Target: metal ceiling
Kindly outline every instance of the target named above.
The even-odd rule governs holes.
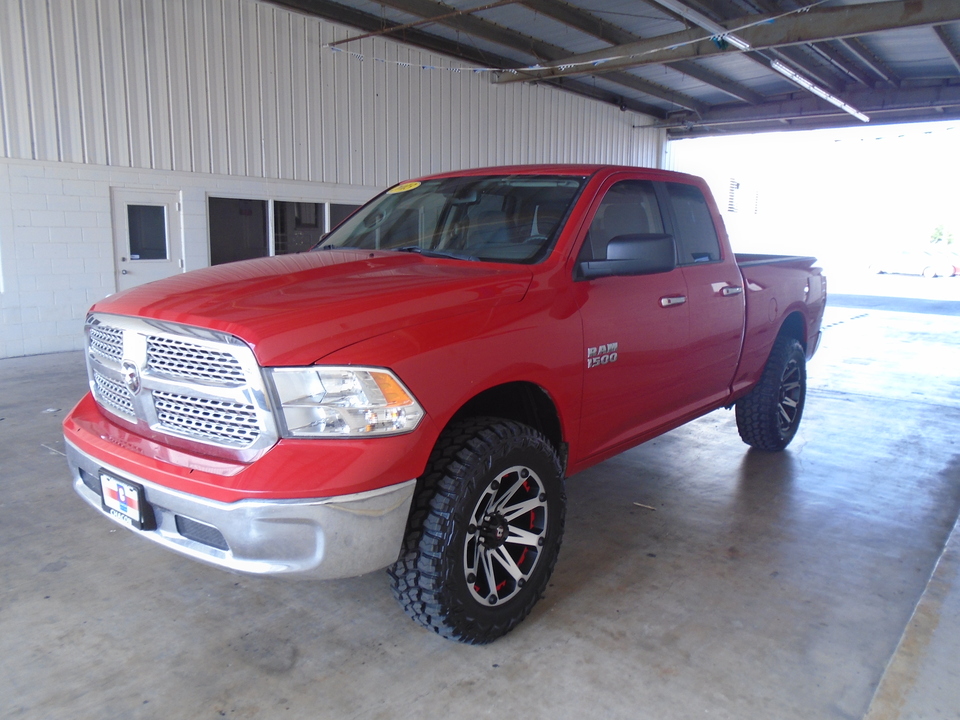
[[[671,138],[858,125],[867,117],[872,124],[960,118],[960,0],[819,0],[445,0],[280,0],[276,3],[358,29],[357,36],[379,35],[450,56],[481,67],[503,70],[490,73],[494,83],[529,82],[545,83],[652,116]]]

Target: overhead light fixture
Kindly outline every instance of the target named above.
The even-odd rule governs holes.
[[[711,33],[717,38],[742,51],[751,50],[751,45],[729,32],[727,28],[688,6],[678,0],[653,0],[658,4]]]
[[[739,50],[744,51],[750,50],[752,46],[735,35],[727,33],[717,36],[722,40],[733,46]]]
[[[807,90],[846,112],[865,123],[870,121],[870,117],[859,111],[828,92],[793,70],[778,60],[771,61],[771,68]]]
[[[653,0],[659,5],[674,12],[678,15],[713,34],[715,38],[722,40],[741,51],[752,50],[751,45],[730,32],[727,28],[688,6],[679,0]],[[850,114],[863,122],[869,122],[870,118],[834,96],[805,77],[796,72],[778,60],[772,60],[770,67],[776,71],[812,93]]]

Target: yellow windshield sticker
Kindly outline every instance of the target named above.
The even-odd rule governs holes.
[[[410,181],[399,184],[388,190],[387,194],[394,194],[406,192],[416,188],[420,186],[422,182],[416,181]]]

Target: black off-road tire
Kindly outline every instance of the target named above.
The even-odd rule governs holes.
[[[755,448],[767,451],[781,451],[788,445],[796,434],[802,415],[805,400],[806,384],[805,353],[797,339],[781,335],[775,342],[759,383],[750,393],[736,402],[735,408],[738,430],[743,441]]]
[[[543,594],[557,559],[564,529],[566,500],[560,461],[553,446],[541,433],[521,423],[495,418],[473,418],[453,424],[441,435],[418,485],[399,560],[388,569],[395,597],[410,617],[441,636],[469,644],[486,644],[509,632],[526,617]],[[515,576],[506,569],[512,560]]]

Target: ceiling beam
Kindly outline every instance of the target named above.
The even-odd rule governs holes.
[[[836,42],[854,55],[861,62],[866,66],[883,81],[893,86],[899,86],[900,82],[900,78],[894,74],[892,70],[869,50],[859,39],[855,38],[836,39]]]
[[[813,49],[856,82],[866,86],[873,86],[873,80],[866,72],[855,64],[849,61],[841,52],[828,42],[819,42],[811,45]]]
[[[570,53],[563,48],[522,34],[478,17],[449,15],[450,6],[431,0],[376,0],[381,3],[410,14],[425,18],[436,18],[437,22],[469,34],[548,61],[566,57]],[[615,73],[607,79],[613,82],[688,110],[701,113],[706,106],[693,98],[627,73]]]
[[[904,27],[932,26],[960,20],[960,4],[955,0],[891,0],[887,2],[878,2],[813,10],[780,18],[758,15],[727,21],[722,24],[754,50],[760,50],[850,37]],[[547,63],[545,68],[502,75],[498,82],[512,82],[568,75],[592,74],[649,64],[657,64],[720,54],[734,49],[714,42],[704,30],[695,28],[607,49],[578,55]]]
[[[646,94],[654,96],[678,106],[700,114],[707,110],[708,105],[683,94],[671,90],[627,72],[612,72],[604,75],[604,79]]]
[[[587,83],[567,78],[559,78],[543,83],[549,86],[554,87],[605,103],[614,105],[623,110],[629,110],[661,120],[669,116],[668,112],[664,109],[639,100],[624,97]]]
[[[573,6],[559,0],[517,0],[523,5],[536,12],[551,18],[563,24],[583,32],[612,45],[620,45],[638,41],[639,37],[578,7]]]
[[[798,47],[793,56],[788,58],[780,57],[781,61],[785,60],[799,69],[808,77],[815,78],[822,84],[837,92],[842,92],[844,88],[842,83],[845,76],[849,76],[858,81],[856,71],[863,75],[863,71],[856,67],[846,58],[826,43],[812,43],[805,46],[812,53],[827,62],[835,71],[839,71],[841,79],[833,77],[827,80],[823,77],[822,72],[809,56],[805,56]],[[753,0],[749,2],[743,2],[746,12],[756,12],[774,15],[782,14],[783,9],[772,0]],[[778,51],[769,51],[775,53]]]
[[[947,32],[944,25],[934,26],[934,30],[938,38],[948,53],[956,69],[960,72],[960,54],[952,39]]]
[[[668,67],[714,87],[735,98],[755,106],[762,103],[767,99],[762,95],[736,82],[703,67],[690,60],[685,60],[667,64]]]
[[[461,59],[481,66],[510,67],[521,67],[522,63],[495,53],[480,50],[472,45],[460,43],[414,28],[404,27],[400,24],[341,4],[330,0],[271,0],[274,4],[297,10],[327,20],[369,32],[392,31],[386,36],[390,39]]]
[[[522,4],[535,11],[573,28],[613,45],[621,45],[639,41],[641,38],[586,11],[558,0],[517,0]],[[756,104],[763,101],[763,96],[729,79],[707,70],[690,61],[683,61],[675,63],[668,63],[667,67],[712,86],[735,98],[752,104]],[[604,78],[622,84],[612,76],[632,78],[636,77],[622,73],[610,73]]]
[[[387,29],[395,30],[388,37],[393,40],[452,57],[482,67],[520,67],[522,63],[506,57],[479,49],[474,45],[458,43],[414,28],[400,28],[401,24],[381,18],[329,0],[273,0],[273,4],[284,6],[334,22],[370,32],[375,32]],[[640,101],[624,97],[570,78],[542,81],[547,85],[557,87],[569,92],[663,120],[668,114],[663,108]]]
[[[728,0],[652,0],[678,12],[693,23],[715,36],[723,36],[727,28],[720,23],[739,16],[743,13],[756,14],[766,13],[774,19],[784,14],[780,8],[770,0],[759,0],[755,3],[735,3]],[[824,76],[822,69],[799,47],[768,49],[762,52],[745,52],[744,57],[756,63],[770,68],[775,60],[791,66],[807,79],[813,78],[818,86],[827,88],[834,93],[841,92],[842,88],[834,76]],[[738,35],[731,34],[727,41],[739,49],[746,50]]]
[[[482,38],[541,60],[552,61],[569,54],[563,48],[471,15],[450,16],[451,6],[432,0],[376,0],[381,4],[424,19],[434,19],[438,23],[467,34]]]
[[[841,117],[844,113],[823,100],[803,94],[769,101],[758,107],[732,106],[721,107],[715,106],[701,116],[672,115],[666,120],[656,124],[657,127],[678,128],[697,126],[708,127],[760,122],[801,120],[813,117]],[[880,119],[883,115],[925,110],[937,113],[949,112],[953,115],[960,113],[960,83],[902,89],[888,88],[861,88],[844,96],[845,101],[855,105],[864,112]]]
[[[857,126],[860,124],[852,117],[844,113],[832,115],[809,116],[791,119],[748,121],[717,126],[704,126],[696,125],[667,129],[666,133],[669,140],[678,140],[698,138],[749,134],[754,135],[767,132],[799,131]],[[905,109],[882,114],[873,114],[870,126],[910,123],[954,121],[960,120],[960,108],[953,108],[942,112],[935,109]]]

